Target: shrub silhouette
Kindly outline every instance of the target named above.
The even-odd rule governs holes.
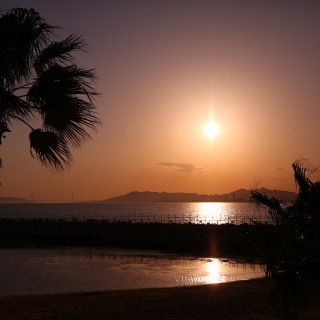
[[[299,189],[296,200],[290,204],[284,203],[275,198],[267,196],[256,191],[252,191],[251,196],[253,201],[259,206],[266,206],[275,224],[275,228],[272,234],[266,239],[263,251],[267,270],[266,275],[271,276],[278,282],[272,294],[279,295],[286,306],[288,306],[289,299],[293,297],[297,297],[302,301],[306,301],[306,291],[307,287],[319,287],[320,283],[320,231],[320,181],[312,182],[310,177],[314,170],[306,166],[300,161],[296,161],[292,165],[294,173],[294,178]]]

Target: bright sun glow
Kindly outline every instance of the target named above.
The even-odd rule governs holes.
[[[215,123],[211,121],[204,126],[203,131],[209,138],[212,138],[218,134],[220,130],[219,126]]]

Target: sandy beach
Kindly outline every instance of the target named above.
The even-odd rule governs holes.
[[[182,287],[151,289],[125,290],[101,292],[89,292],[47,295],[14,297],[0,297],[0,319],[4,320],[41,319],[122,319],[286,319],[290,318],[299,319],[320,319],[320,304],[319,294],[312,295],[307,307],[301,307],[294,303],[289,316],[277,301],[270,297],[270,291],[274,285],[270,280],[260,279],[189,287]]]

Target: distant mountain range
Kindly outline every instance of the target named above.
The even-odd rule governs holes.
[[[7,197],[0,197],[0,203],[30,203],[32,202],[28,200],[23,198]]]
[[[217,194],[211,195],[192,193],[177,193],[157,192],[143,191],[145,192],[134,191],[127,194],[114,197],[104,200],[101,202],[112,203],[132,203],[155,202],[250,202],[251,190],[240,189],[233,192],[219,195]],[[255,190],[270,197],[274,197],[286,202],[292,202],[297,197],[297,193],[287,191],[275,190],[270,190],[265,188],[260,188]],[[0,197],[0,203],[33,203],[25,198],[5,197]]]
[[[127,194],[118,196],[103,200],[103,202],[114,203],[130,203],[153,202],[250,202],[251,190],[241,189],[225,194],[217,195],[219,194],[209,195],[193,193],[180,193],[154,192],[146,191],[144,192],[134,191]],[[271,190],[264,188],[260,188],[255,190],[270,197],[274,197],[286,202],[292,202],[296,198],[297,194],[293,192],[277,190]]]

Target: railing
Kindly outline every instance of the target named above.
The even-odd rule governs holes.
[[[55,216],[37,215],[9,215],[1,214],[0,221],[22,221],[55,222],[68,222],[109,223],[145,223],[176,224],[234,224],[234,225],[259,223],[268,224],[272,224],[272,220],[269,216],[261,215],[250,216],[238,215],[226,216],[226,215],[218,217],[210,216],[203,217],[195,216],[186,216],[171,214],[162,214],[158,215],[146,214],[138,214],[100,215],[91,216],[80,215],[82,216],[74,215]]]

